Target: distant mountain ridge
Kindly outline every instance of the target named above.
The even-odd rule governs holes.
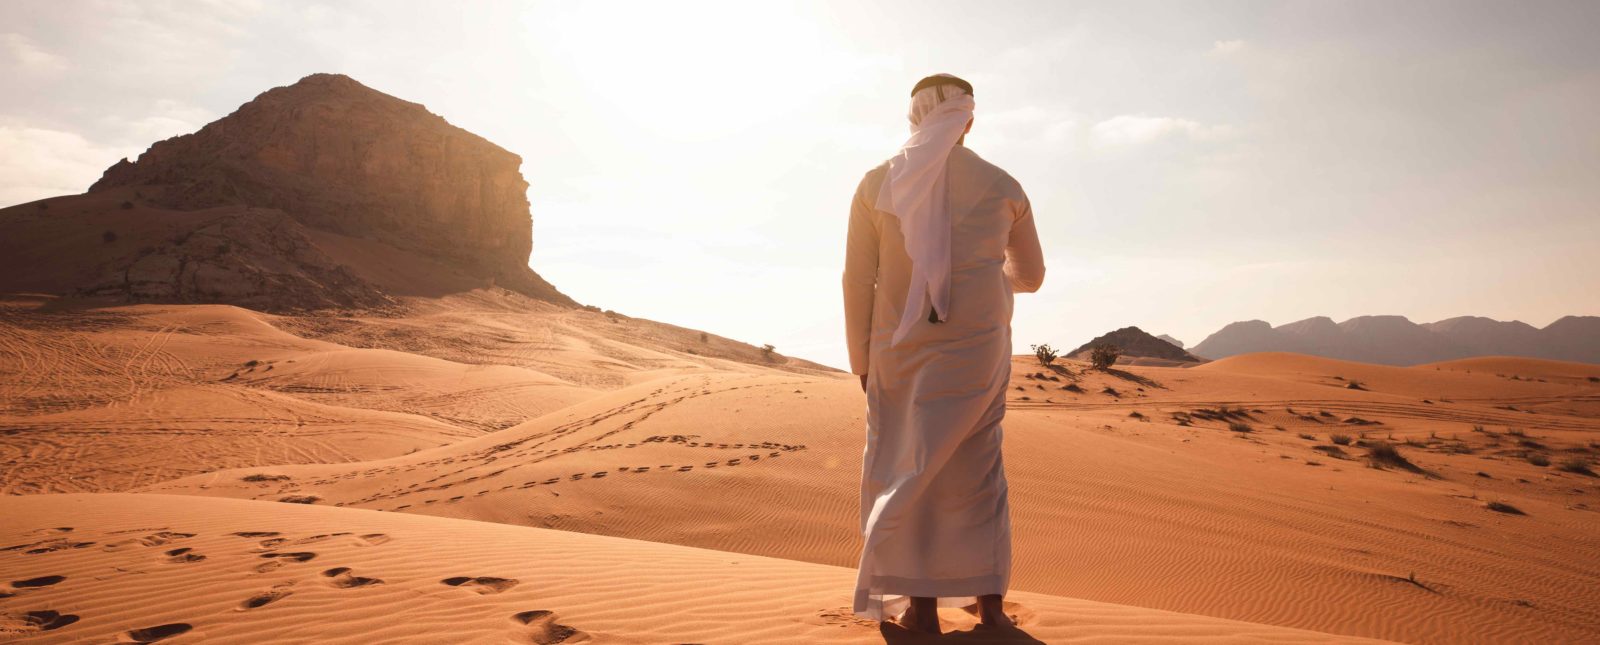
[[[1541,329],[1520,321],[1499,321],[1484,317],[1464,316],[1419,325],[1400,315],[1359,316],[1337,324],[1323,315],[1274,327],[1265,321],[1255,320],[1231,323],[1191,348],[1192,353],[1212,360],[1252,352],[1282,351],[1379,364],[1410,365],[1486,355],[1510,355],[1600,364],[1600,316],[1566,316]]]

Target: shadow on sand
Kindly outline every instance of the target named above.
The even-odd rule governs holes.
[[[1006,645],[1043,645],[1043,641],[1038,640],[1018,627],[994,628],[978,625],[965,630],[947,632],[940,635],[916,634],[888,621],[880,624],[880,632],[887,645],[940,645],[962,643],[976,643]]]

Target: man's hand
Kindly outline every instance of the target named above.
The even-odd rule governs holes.
[[[863,392],[865,393],[868,376],[869,375],[863,374],[860,377],[861,387]]]

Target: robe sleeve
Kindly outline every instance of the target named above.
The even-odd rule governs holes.
[[[846,337],[852,374],[864,375],[868,373],[869,365],[871,326],[879,259],[879,235],[873,216],[873,209],[867,202],[864,193],[869,185],[865,177],[858,187],[852,204],[849,219],[845,266],[843,274],[843,288]]]
[[[1015,202],[1014,219],[1005,253],[1006,257],[1004,271],[1014,292],[1021,293],[1029,293],[1036,292],[1042,284],[1045,272],[1045,268],[1040,245],[1036,230],[1030,202],[1024,197]]]

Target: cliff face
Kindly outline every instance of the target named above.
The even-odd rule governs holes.
[[[307,227],[382,244],[452,268],[472,278],[563,304],[574,304],[527,268],[531,245],[531,217],[520,157],[449,123],[421,106],[375,91],[343,75],[315,74],[289,86],[268,90],[233,113],[192,133],[156,143],[135,162],[124,160],[109,168],[89,193],[137,189],[153,207],[185,211],[227,206],[243,206],[280,211]]]

